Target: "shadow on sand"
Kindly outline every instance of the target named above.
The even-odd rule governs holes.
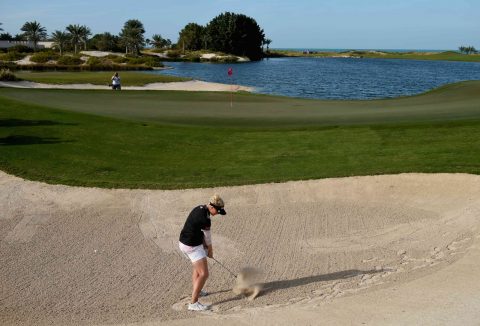
[[[264,296],[268,294],[279,290],[283,290],[296,287],[307,285],[312,283],[321,282],[327,282],[331,281],[351,278],[362,275],[373,274],[380,273],[384,271],[383,269],[375,270],[366,270],[368,271],[353,269],[352,270],[348,270],[331,273],[300,278],[296,279],[277,281],[268,282],[263,284],[263,290],[261,291],[259,296]],[[244,298],[241,294],[214,304],[220,304],[239,300]],[[218,292],[226,292],[225,290]]]
[[[320,282],[325,282],[337,280],[344,279],[352,278],[356,276],[370,274],[374,274],[383,272],[383,269],[377,270],[371,270],[365,271],[359,270],[353,269],[355,270],[349,270],[336,272],[332,273],[313,276],[289,280],[275,281],[269,282],[263,284],[263,289],[262,294],[264,295],[270,292],[306,285],[311,283]]]

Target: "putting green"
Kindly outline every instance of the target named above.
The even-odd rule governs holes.
[[[230,108],[230,94],[214,92],[129,91],[118,93],[107,91],[18,89],[8,88],[0,89],[0,96],[24,102],[66,110],[132,120],[169,124],[234,127],[258,127],[262,128],[297,127],[391,123],[447,121],[480,118],[480,81],[473,81],[448,85],[421,95],[393,99],[366,101],[328,101],[269,96],[244,93],[234,94],[234,106]]]

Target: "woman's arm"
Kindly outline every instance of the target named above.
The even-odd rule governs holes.
[[[203,234],[204,232],[204,237],[203,241],[204,243],[204,247],[207,248],[207,255],[209,258],[213,258],[213,250],[211,237],[211,233],[210,229],[202,230]]]

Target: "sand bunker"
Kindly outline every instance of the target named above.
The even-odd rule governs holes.
[[[225,84],[192,80],[193,81],[160,83],[152,83],[142,86],[122,86],[122,90],[168,90],[191,91],[225,91],[223,92],[253,91],[254,88],[245,86]],[[46,84],[27,81],[5,82],[0,81],[0,87],[25,88],[48,89],[77,89],[100,90],[110,90],[110,86],[106,85],[82,84]]]
[[[302,312],[323,304],[332,309],[338,300],[349,299],[380,289],[397,289],[423,277],[439,273],[469,253],[478,242],[480,207],[480,177],[461,174],[413,174],[361,177],[222,188],[167,191],[133,190],[116,190],[59,186],[27,181],[0,172],[0,324],[58,324],[146,323],[162,321],[173,324],[182,324],[181,319],[195,317],[184,309],[192,288],[190,263],[177,251],[178,234],[187,215],[194,205],[203,203],[216,191],[225,199],[229,214],[224,217],[214,217],[212,229],[215,257],[237,274],[243,266],[251,266],[263,271],[260,281],[264,287],[255,300],[249,301],[231,291],[235,281],[230,274],[213,261],[209,262],[211,275],[205,288],[211,293],[205,302],[213,304],[213,311],[204,317],[232,324],[237,317],[252,311],[280,312],[313,302],[309,309],[302,306]]]

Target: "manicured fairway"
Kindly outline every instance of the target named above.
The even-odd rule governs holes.
[[[455,172],[480,173],[480,82],[451,85],[422,96],[382,101],[315,101],[245,94],[235,94],[236,104],[230,109],[227,93],[152,92],[120,92],[0,89],[0,169],[30,179],[64,184],[109,187],[178,188],[257,183],[344,176],[412,172]]]
[[[90,83],[96,85],[108,85],[114,72],[50,72],[33,72],[19,71],[14,74],[19,78],[29,81],[51,84],[77,84]],[[142,86],[149,83],[166,82],[175,82],[189,80],[188,78],[184,78],[171,76],[149,74],[127,71],[121,71],[119,74],[122,80],[122,84],[125,86]]]

